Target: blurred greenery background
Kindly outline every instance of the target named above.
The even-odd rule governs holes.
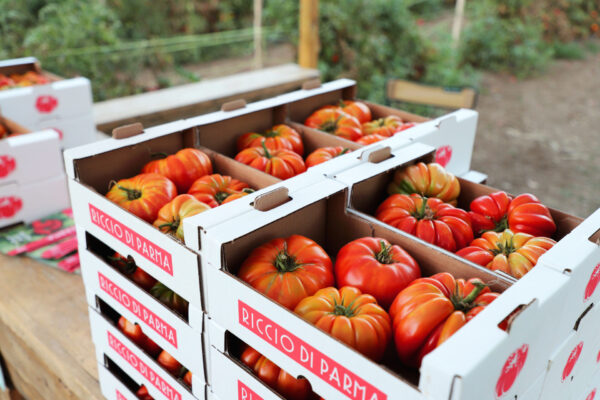
[[[343,0],[320,0],[320,33],[321,44],[319,67],[325,81],[339,77],[350,77],[361,81],[359,97],[383,103],[385,82],[390,78],[402,78],[444,86],[479,85],[479,71],[490,70],[525,77],[540,73],[555,58],[583,58],[590,49],[596,50],[584,40],[599,35],[600,7],[598,0],[479,0],[467,2],[466,21],[459,46],[455,48],[449,38],[454,0]],[[191,82],[204,78],[188,69],[189,65],[234,57],[249,56],[253,51],[252,21],[253,17],[253,2],[249,0],[87,0],[0,0],[0,35],[2,39],[0,59],[32,55],[40,59],[44,68],[65,76],[83,75],[92,80],[95,99],[102,100],[173,85],[164,71],[175,72],[179,77],[178,82]],[[299,0],[264,0],[263,22],[265,47],[286,43],[297,44]],[[149,84],[138,79],[141,71],[150,73],[155,83]]]

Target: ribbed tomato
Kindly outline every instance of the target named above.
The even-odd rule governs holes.
[[[356,139],[356,143],[363,145],[367,145],[381,141],[388,138],[388,137],[377,134],[368,134],[370,135],[363,136],[357,140]]]
[[[254,190],[249,188],[245,188],[247,189],[244,189],[239,192],[232,194],[228,196],[223,200],[221,204],[225,204],[245,196],[254,192]]]
[[[248,184],[231,177],[218,174],[211,174],[203,177],[195,181],[189,189],[188,194],[192,195],[198,200],[208,205],[213,208],[223,203],[225,199],[231,195],[239,192],[246,188],[249,188]]]
[[[165,158],[147,163],[142,170],[143,173],[156,173],[164,176],[170,179],[176,186],[179,193],[186,193],[195,180],[201,177],[212,173],[212,164],[210,158],[203,152],[197,149],[191,148],[185,148],[172,155],[167,156],[161,153]]]
[[[137,324],[132,323],[122,316],[118,319],[118,327],[120,331],[132,341],[142,348],[145,344],[146,336],[142,331],[141,327]]]
[[[163,284],[158,281],[152,289],[151,289],[150,293],[169,308],[177,312],[183,316],[187,318],[188,312],[188,301],[183,298]]]
[[[373,296],[361,293],[359,289],[348,286],[340,288],[330,287],[319,290],[312,296],[306,298],[297,305],[294,312],[307,321],[375,361],[380,361],[391,338],[391,329],[390,318],[386,311],[379,305]]]
[[[125,257],[116,252],[113,255],[108,257],[110,264],[121,272],[129,277],[133,281],[139,285],[139,286],[148,291],[153,287],[157,280],[137,266],[132,256]]]
[[[482,237],[475,239],[469,246],[464,248],[457,252],[458,255],[487,268],[495,271],[499,270],[516,278],[520,278],[535,266],[540,256],[553,247],[556,242],[550,238],[542,237],[537,237],[524,233],[514,233],[508,229],[500,233],[491,231],[484,232]]]
[[[437,198],[424,198],[417,194],[408,195],[394,194],[386,199],[376,210],[376,218],[396,228],[418,237],[427,242],[443,248],[449,251],[454,252],[470,244],[474,237],[472,230],[468,213]]]
[[[153,225],[163,232],[175,236],[180,240],[184,240],[183,221],[186,218],[193,216],[210,209],[208,205],[200,201],[190,194],[183,194],[178,196],[162,207],[159,212],[157,218],[154,222]]]
[[[260,292],[271,298],[289,309],[293,309],[302,299],[313,294],[320,289],[334,284],[332,261],[322,247],[309,238],[299,235],[293,235],[287,238],[280,238],[274,239],[254,249],[242,265],[238,273],[239,277]]]
[[[250,132],[244,134],[238,138],[237,145],[238,152],[244,149],[252,147],[261,147],[262,143],[264,143],[268,150],[283,149],[291,150],[302,156],[304,152],[304,148],[301,136],[296,130],[289,126],[284,124],[280,124],[263,133]]]
[[[263,143],[261,147],[257,147],[245,149],[236,155],[235,160],[265,172],[273,176],[283,180],[290,178],[306,171],[306,167],[301,156],[294,152],[289,150],[268,150]]]
[[[368,122],[362,124],[363,135],[370,135],[377,134],[386,137],[390,137],[399,132],[404,124],[403,120],[399,117],[394,115],[387,116],[389,117],[381,118]]]
[[[344,112],[337,108],[328,108],[317,110],[304,121],[306,126],[316,129],[353,141],[355,141],[362,136],[361,124],[356,118]]]
[[[281,395],[284,398],[290,400],[308,400],[312,398],[312,391],[311,386],[307,379],[303,378],[297,379],[280,368],[275,364],[263,356],[250,346],[246,346],[239,359],[254,372],[258,378]]]
[[[173,375],[179,376],[181,372],[182,366],[178,361],[167,352],[164,349],[159,355],[157,359],[158,364],[160,365]]]
[[[500,295],[493,292],[478,278],[473,278],[466,281],[462,279],[455,279],[450,273],[439,273],[430,277],[417,279],[397,295],[390,309],[396,349],[401,361],[410,366],[419,367],[424,356],[439,346],[490,303]]]
[[[110,200],[133,214],[146,221],[151,223],[155,220],[160,209],[177,195],[177,191],[175,185],[167,178],[161,175],[150,173],[145,173],[127,179],[123,179],[113,184],[106,196]]]
[[[317,149],[307,156],[305,163],[307,168],[317,165],[330,160],[336,157],[350,152],[350,150],[341,146],[337,146],[333,147],[325,147]]]
[[[397,294],[411,282],[421,276],[420,268],[416,261],[404,250],[400,246],[390,244],[386,239],[371,237],[364,237],[350,242],[340,249],[337,255],[334,269],[337,286],[352,286],[360,289],[363,293],[372,295],[383,308],[388,309]]]
[[[475,233],[480,234],[486,231],[491,230],[497,232],[502,232],[507,228],[516,233],[521,232],[537,236],[551,237],[556,230],[556,225],[552,217],[548,208],[544,205],[532,194],[521,194],[513,199],[503,191],[499,191],[478,197],[471,202],[470,207],[470,214],[473,227]]]
[[[439,164],[435,163],[426,164],[419,161],[419,163],[395,172],[393,180],[388,187],[388,194],[409,194],[416,193],[428,197],[435,197],[440,199],[445,202],[457,205],[457,199],[460,193],[460,185],[458,179]]]
[[[153,397],[149,395],[147,388],[143,385],[141,385],[137,391],[136,393],[136,397],[140,400],[154,400],[154,398]]]
[[[340,100],[337,106],[333,105],[322,107],[325,108],[336,108],[340,109],[344,112],[356,118],[361,124],[370,121],[372,118],[371,109],[364,103],[359,101],[345,100]]]

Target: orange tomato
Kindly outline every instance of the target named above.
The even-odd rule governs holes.
[[[350,152],[350,150],[341,146],[337,146],[335,147],[327,147],[319,148],[314,151],[307,157],[305,162],[307,168],[317,165],[330,160],[336,157]]]
[[[226,197],[221,204],[225,204],[232,201],[245,196],[249,194],[254,192],[254,190],[249,188],[245,189],[242,190],[242,191],[232,194]]]
[[[337,108],[324,108],[316,111],[307,118],[304,124],[309,127],[320,130],[353,141],[355,141],[362,136],[362,132],[360,122],[354,117],[344,112]]]
[[[381,141],[388,138],[384,136],[377,134],[368,134],[370,135],[363,136],[357,140],[356,139],[356,143],[358,143],[362,145],[367,145]]]
[[[362,124],[363,135],[367,136],[375,134],[386,137],[392,137],[396,132],[400,131],[404,123],[401,118],[394,115],[393,115],[375,120]]]
[[[177,196],[170,202],[161,208],[153,225],[163,232],[169,234],[176,236],[179,240],[184,240],[183,224],[182,220],[210,209],[208,205],[198,200],[193,196],[189,194],[183,194]]]
[[[219,174],[213,174],[202,177],[194,182],[188,192],[188,194],[192,195],[198,200],[208,205],[212,208],[216,207],[221,204],[230,196],[243,190],[244,189],[249,188],[248,184],[228,176],[224,176]]]
[[[131,213],[148,222],[152,223],[155,219],[160,209],[177,195],[177,191],[175,185],[167,178],[161,175],[150,173],[145,174],[141,174],[129,179],[123,179],[113,184],[106,196],[109,200],[117,204]]]
[[[419,163],[396,171],[394,175],[393,180],[388,187],[388,194],[409,194],[416,193],[426,197],[435,197],[440,199],[444,202],[456,205],[458,197],[460,193],[460,185],[458,179],[439,164],[435,163],[426,164],[420,161]]]
[[[262,147],[257,147],[245,149],[236,155],[235,160],[267,173],[277,178],[284,180],[292,177],[306,171],[306,167],[301,156],[292,151],[283,149],[277,150],[268,150],[263,142]]]
[[[174,375],[179,376],[180,372],[181,372],[182,366],[177,360],[164,350],[158,355],[157,361],[159,365],[160,365],[169,372]]]
[[[179,193],[186,193],[194,181],[201,177],[212,173],[212,164],[209,156],[197,149],[191,148],[185,148],[173,155],[165,156],[163,159],[151,161],[142,168],[142,173],[156,173],[164,176],[170,179],[176,186]]]
[[[324,108],[337,108],[346,113],[356,118],[361,124],[370,121],[372,118],[371,109],[364,103],[359,101],[345,100],[341,100],[337,106],[332,105],[323,107]]]
[[[237,145],[238,152],[244,149],[252,147],[260,147],[264,143],[268,150],[284,149],[291,150],[302,156],[304,149],[302,139],[299,133],[291,127],[284,124],[280,124],[273,127],[269,130],[263,133],[250,132],[243,135],[238,138]]]

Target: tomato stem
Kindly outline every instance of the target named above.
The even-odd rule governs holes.
[[[282,250],[278,252],[276,256],[274,261],[274,265],[278,270],[278,271],[282,273],[295,271],[295,270],[302,265],[296,262],[296,258],[288,253],[287,242],[285,242]]]
[[[224,191],[220,191],[216,193],[214,197],[218,204],[220,204],[228,198],[231,194],[232,193],[222,192]]]
[[[450,300],[451,300],[453,304],[455,309],[460,311],[467,312],[471,309],[477,305],[472,303],[487,286],[486,284],[480,281],[475,281],[471,283],[476,287],[466,296],[462,298],[457,295],[453,295]],[[455,292],[458,293],[458,283],[456,286]]]
[[[272,157],[266,146],[264,141],[263,140],[261,144],[263,149],[265,153],[265,155],[268,159],[272,159],[270,158]]]
[[[507,229],[508,229],[508,220],[507,216],[504,216],[497,224],[496,222],[495,228],[492,230],[495,232],[502,232]]]
[[[109,261],[118,262],[119,266],[123,265],[123,269],[119,268],[124,274],[129,275],[134,273],[137,268],[137,267],[133,258],[130,254],[126,259],[120,257],[108,256]]]
[[[178,217],[173,220],[174,221],[164,223],[158,226],[159,229],[168,228],[168,232],[176,232],[180,224],[180,220],[179,217]]]
[[[151,153],[150,156],[153,159],[163,159],[167,157],[168,155],[167,153],[163,152],[157,152],[155,153]]]
[[[124,191],[127,195],[128,200],[131,201],[139,199],[142,195],[142,193],[140,190],[127,188],[118,184],[116,184],[117,188]]]
[[[349,318],[353,317],[355,315],[356,309],[353,308],[353,305],[356,300],[356,299],[346,306],[342,303],[344,303],[344,299],[342,298],[341,304],[338,304],[336,300],[334,298],[334,307],[332,313],[333,314],[337,316],[345,316]]]
[[[380,251],[374,255],[377,261],[383,264],[390,264],[394,262],[393,258],[393,254],[391,252],[392,248],[392,244],[386,245],[386,243],[382,240],[380,240]]]
[[[516,247],[514,245],[514,241],[512,235],[509,240],[505,241],[500,241],[496,243],[497,248],[493,249],[490,250],[494,256],[501,254],[508,256],[516,251]]]
[[[344,148],[341,153],[339,153],[336,157],[340,156],[349,152],[350,152],[350,149],[346,148]]]
[[[333,121],[330,120],[325,122],[321,125],[320,124],[320,129],[328,133],[333,134],[337,129],[337,127],[339,120],[343,117],[340,115]]]
[[[273,130],[268,130],[270,131],[267,131],[262,135],[266,138],[272,138],[277,137],[279,136],[278,132]],[[263,141],[264,143],[264,140]]]

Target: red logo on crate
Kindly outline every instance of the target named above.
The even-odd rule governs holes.
[[[14,216],[22,209],[23,203],[21,199],[15,196],[9,196],[5,197],[0,197],[0,219],[5,218],[11,218]]]
[[[98,272],[99,282],[100,288],[118,302],[143,321],[147,325],[155,331],[167,341],[172,344],[175,348],[178,348],[177,338],[177,334],[176,330],[153,312],[148,309],[134,298],[105,276],[102,273]]]
[[[16,159],[13,157],[9,155],[0,155],[0,178],[3,178],[7,176],[15,170],[16,166]]]
[[[238,400],[263,400],[263,398],[261,397],[243,383],[242,382],[238,380]]]
[[[600,350],[597,355],[597,363],[600,363]]]
[[[387,400],[387,395],[334,360],[316,349],[290,332],[238,299],[239,324],[246,328],[302,366],[321,378],[325,382],[335,388],[350,399],[361,400]]]
[[[125,396],[122,394],[120,392],[117,388],[116,390],[116,396],[117,400],[127,400]]]
[[[528,352],[528,344],[524,344],[512,353],[507,359],[503,367],[499,378],[496,385],[496,397],[500,397],[507,393],[510,390],[517,378],[523,368],[527,358]]]
[[[575,365],[577,362],[581,354],[584,342],[582,341],[572,350],[567,361],[562,374],[562,380],[563,382],[569,377],[573,370]]]
[[[91,204],[89,204],[90,216],[92,223],[111,235],[132,249],[140,254],[155,265],[172,276],[173,275],[172,260],[171,254],[167,252],[159,246],[153,243],[118,221],[108,215]]]
[[[448,164],[452,157],[452,153],[453,151],[451,146],[449,145],[445,145],[437,149],[435,156],[435,161],[440,164],[440,165],[445,166]]]
[[[586,398],[586,400],[594,400],[595,398],[596,393],[597,389],[595,387],[588,395]]]
[[[35,106],[40,113],[51,113],[58,105],[58,101],[56,97],[49,95],[42,95],[37,98]]]
[[[586,286],[584,296],[584,301],[587,301],[594,293],[600,282],[600,262],[599,265],[598,263],[592,272],[592,273]]]
[[[109,332],[107,332],[109,346],[114,350],[127,362],[149,381],[154,386],[164,395],[171,400],[181,400],[182,396],[156,373],[143,361],[132,352],[121,342]]]

